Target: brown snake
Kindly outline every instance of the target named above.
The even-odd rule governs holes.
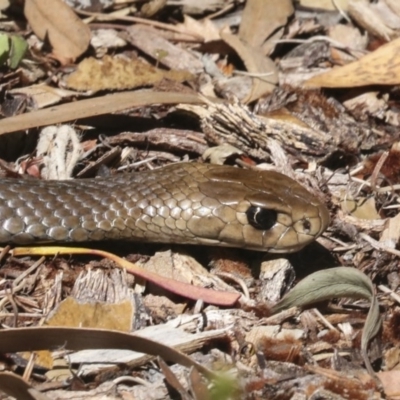
[[[117,175],[109,178],[59,181],[0,179],[0,243],[27,244],[57,242],[77,242],[111,240],[123,240],[227,246],[274,252],[288,252],[297,251],[312,241],[324,231],[329,223],[329,212],[323,204],[295,181],[281,174],[274,172],[248,170],[225,166],[191,163],[178,163],[159,169],[138,173]]]

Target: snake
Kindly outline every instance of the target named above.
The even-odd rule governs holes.
[[[299,250],[316,239],[329,225],[329,212],[324,204],[296,181],[278,172],[239,168],[232,166],[185,162],[180,162],[156,169],[135,173],[116,174],[104,178],[57,180],[0,178],[0,244],[29,245],[40,243],[55,243],[105,241],[117,240],[235,247],[275,253],[289,253]]]

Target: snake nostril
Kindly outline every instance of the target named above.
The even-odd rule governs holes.
[[[250,225],[257,229],[268,230],[274,226],[277,220],[277,211],[254,206],[250,206],[246,212],[247,218]]]
[[[305,233],[309,233],[311,230],[311,222],[309,220],[305,220],[303,223],[303,226]]]

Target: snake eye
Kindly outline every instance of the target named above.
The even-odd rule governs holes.
[[[251,206],[246,212],[247,218],[250,225],[257,229],[268,230],[274,226],[277,220],[277,212],[273,210],[263,208],[254,206]]]

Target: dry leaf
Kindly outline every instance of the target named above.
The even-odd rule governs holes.
[[[40,109],[60,102],[77,94],[75,92],[64,89],[47,85],[48,84],[38,84],[36,85],[28,86],[20,88],[16,88],[9,91],[9,93],[17,95],[22,94],[29,98],[31,104],[33,104],[32,108],[36,109]]]
[[[143,5],[140,10],[141,12],[141,16],[144,18],[149,18],[155,15],[156,14],[166,6],[167,0],[151,0],[143,4]]]
[[[74,60],[85,52],[89,46],[91,35],[89,27],[80,20],[70,7],[65,4],[62,0],[25,0],[24,14],[35,34],[42,40],[48,39],[53,48],[53,54],[61,61],[68,62]]]
[[[201,299],[206,303],[227,306],[231,306],[236,303],[240,297],[240,293],[229,291],[221,291],[192,285],[184,282],[180,282],[170,278],[159,275],[153,272],[149,271],[114,254],[100,250],[71,247],[50,246],[50,247],[43,246],[37,247],[13,248],[13,255],[33,255],[78,254],[88,254],[102,256],[114,261],[119,267],[134,275],[154,284],[161,288],[173,293],[192,299],[197,300]]]
[[[215,40],[220,40],[220,36],[218,27],[211,20],[206,18],[202,20],[196,20],[184,14],[184,22],[174,26],[181,32],[185,34],[195,34],[202,38],[204,42],[207,42]]]
[[[396,28],[392,26],[391,21],[386,18],[385,13],[382,13],[382,6],[386,6],[382,2],[383,1],[375,3],[364,0],[349,0],[349,15],[372,36],[378,37],[385,41],[387,41],[398,36]],[[390,12],[387,6],[386,8]],[[394,13],[392,17],[395,17]]]
[[[288,19],[294,12],[294,8],[291,0],[271,0],[267,1],[263,0],[247,0],[243,13],[238,35],[241,40],[255,48],[261,48],[266,40],[270,35],[281,27],[286,25]],[[268,54],[264,52],[263,54]]]
[[[68,297],[60,303],[55,310],[46,321],[46,325],[50,326],[81,327],[85,327],[115,330],[128,332],[132,329],[134,309],[131,301],[127,300],[112,304],[102,302],[82,303],[71,297]]]
[[[345,194],[341,202],[341,207],[344,212],[351,215],[356,218],[360,219],[373,220],[379,219],[381,218],[376,209],[375,200],[373,197],[367,198],[359,198],[355,200]]]
[[[0,375],[0,387],[2,391],[12,396],[17,399],[32,400],[49,400],[51,399],[44,394],[32,388],[28,383],[28,382],[21,377],[13,373],[6,372],[2,372]]]
[[[78,69],[69,76],[66,81],[67,86],[74,89],[83,91],[116,90],[132,89],[138,87],[155,85],[165,78],[179,82],[192,79],[193,75],[185,71],[166,71],[156,68],[137,59],[133,60],[117,57],[105,56],[101,61],[93,58],[86,58],[79,64]]]
[[[338,24],[334,25],[328,29],[328,36],[332,39],[342,44],[352,51],[353,55],[356,50],[358,55],[356,58],[364,55],[366,53],[360,53],[365,50],[368,44],[368,35],[364,33],[363,35],[356,27]],[[344,56],[341,58],[347,59],[344,57],[350,58],[349,52],[344,52]],[[330,51],[340,51],[340,48],[336,48],[332,47]],[[352,56],[350,61],[354,61],[355,57]]]
[[[342,87],[355,87],[371,85],[398,85],[400,82],[400,38],[382,46],[373,52],[364,56],[357,61],[346,65],[342,67],[334,68],[322,74],[313,77],[304,83],[305,87],[311,88],[324,87],[329,87],[333,88]]]
[[[245,153],[237,148],[227,143],[225,143],[218,146],[213,147],[209,147],[202,155],[202,159],[208,161],[212,164],[222,165],[225,164],[226,160],[234,157],[238,157]]]
[[[206,384],[199,373],[195,368],[192,368],[189,375],[190,384],[191,390],[193,394],[195,399],[199,399],[208,400],[212,398],[209,395],[209,390]]]
[[[233,291],[232,287],[227,284],[216,275],[211,273],[192,257],[184,254],[175,254],[169,250],[158,252],[143,264],[138,264],[141,266],[147,271],[155,273],[161,276],[176,280],[176,281],[189,283],[199,287],[211,287],[215,290],[222,291]]]
[[[2,119],[0,119],[0,135],[14,132],[35,127],[60,123],[86,117],[102,115],[119,111],[133,107],[157,104],[190,103],[203,103],[203,100],[198,96],[194,94],[171,92],[153,92],[146,90],[141,91],[130,91],[72,102],[49,108]]]
[[[92,32],[91,45],[99,52],[104,51],[104,49],[108,49],[113,48],[111,49],[120,48],[126,46],[127,42],[121,38],[118,31],[113,29],[99,29]]]
[[[339,9],[345,11],[347,11],[348,7],[348,4],[349,0],[334,0],[336,1],[328,0],[300,0],[299,3],[302,7],[309,8],[314,9],[312,8],[323,10],[327,10],[336,11]]]
[[[202,61],[188,51],[172,43],[161,36],[158,33],[155,29],[135,25],[127,29],[129,35],[128,40],[135,46],[161,64],[166,66],[171,69],[188,71],[194,74],[202,72],[204,68]]]
[[[396,248],[396,247],[400,240],[400,214],[397,214],[397,215],[393,217],[388,219],[386,225],[385,229],[383,231],[379,241],[389,248]]]
[[[0,352],[32,351],[37,350],[60,348],[66,347],[71,350],[76,350],[97,349],[101,348],[108,349],[125,349],[140,352],[162,358],[191,368],[195,368],[201,373],[208,378],[216,378],[216,375],[205,367],[186,355],[171,347],[139,336],[113,331],[79,328],[66,328],[41,327],[37,328],[29,328],[3,329],[0,333]],[[28,383],[12,373],[0,372],[0,390],[19,399],[23,399],[32,400],[37,399],[42,400],[47,398],[43,396],[39,397],[30,396],[32,389]]]
[[[253,77],[253,82],[252,91],[248,94],[247,98],[242,101],[246,103],[256,100],[264,95],[272,92],[278,80],[278,74],[276,65],[271,59],[263,55],[260,49],[253,48],[243,42],[238,36],[221,32],[221,37],[228,45],[234,49],[243,61],[248,71],[256,75],[263,74],[266,76],[260,77]]]

